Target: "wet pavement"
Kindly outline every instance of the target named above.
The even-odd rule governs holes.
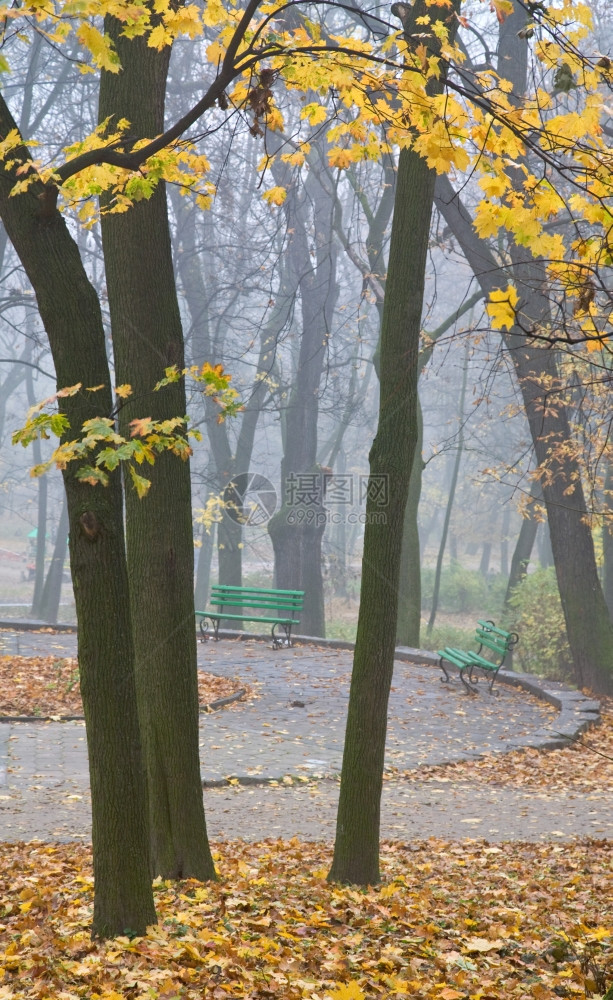
[[[200,732],[201,764],[209,829],[214,837],[300,836],[319,839],[332,837],[338,784],[334,779],[340,771],[352,656],[351,651],[308,645],[273,650],[267,642],[228,640],[198,644],[199,668],[246,683],[257,693],[252,701],[201,716]],[[520,689],[500,684],[498,697],[489,696],[485,684],[477,696],[468,696],[457,679],[451,686],[440,683],[440,671],[431,665],[397,661],[395,667],[390,703],[386,758],[387,774],[536,745],[552,738],[561,727],[559,710]],[[580,835],[609,836],[613,830],[613,809],[593,795],[539,796],[524,791],[434,783],[386,781],[383,806],[383,834],[389,836],[484,836],[502,840],[510,836],[561,837]],[[85,732],[83,722],[0,723],[0,839],[87,839],[89,835],[89,788]],[[0,633],[0,654],[69,656],[76,653],[75,634],[5,633]]]

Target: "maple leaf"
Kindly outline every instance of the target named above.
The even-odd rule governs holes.
[[[264,193],[262,197],[266,201],[271,205],[275,205],[279,206],[283,204],[287,196],[287,190],[281,186],[274,186]]]
[[[82,22],[78,29],[77,34],[78,39],[90,52],[97,67],[113,73],[118,73],[120,69],[120,60],[109,37],[103,34],[93,25]]]
[[[500,330],[504,329],[509,330],[515,325],[516,319],[516,315],[515,308],[519,300],[519,296],[514,286],[508,285],[506,289],[493,290],[490,294],[486,307],[491,323],[493,329]]]
[[[140,436],[144,436],[151,433],[155,424],[150,416],[146,418],[136,418],[130,422],[131,433],[131,437]]]
[[[333,990],[328,992],[329,997],[333,1000],[365,1000],[365,994],[355,980],[350,983],[348,984],[341,984]]]
[[[132,392],[132,386],[129,384],[123,384],[115,388],[115,394],[120,398],[124,399],[130,396]]]
[[[330,150],[328,154],[328,162],[331,167],[335,167],[339,169],[345,169],[349,167],[354,160],[354,158],[350,150],[341,147],[337,147]]]
[[[328,111],[324,105],[316,103],[309,103],[302,108],[300,114],[301,119],[308,121],[310,125],[314,126],[323,122],[328,118]]]
[[[135,469],[131,466],[129,466],[129,471],[132,482],[136,490],[139,499],[142,499],[149,492],[151,485],[151,481],[136,473]]]

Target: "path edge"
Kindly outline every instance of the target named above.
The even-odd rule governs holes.
[[[530,748],[544,750],[563,748],[579,738],[585,731],[601,722],[600,702],[587,696],[563,683],[502,669],[497,676],[499,682],[521,689],[550,704],[557,709],[558,715],[553,724],[536,731],[530,739],[522,743],[518,749]],[[77,626],[68,623],[54,624],[28,620],[0,619],[0,629],[8,629],[16,631],[44,631],[77,632]],[[398,645],[395,651],[395,661],[439,667],[439,657],[434,652]],[[296,635],[291,638],[296,644],[351,651],[355,650],[355,643],[346,640],[328,639]],[[220,630],[218,637],[246,641],[270,641],[270,634],[231,630]],[[0,722],[35,721],[50,721],[44,718],[30,717],[19,719],[12,717],[0,717]],[[219,703],[214,703],[207,707],[214,710],[223,706]],[[231,700],[238,700],[239,692]],[[230,703],[222,698],[223,704]]]

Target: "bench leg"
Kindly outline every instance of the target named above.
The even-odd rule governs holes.
[[[468,694],[477,694],[476,682],[472,676],[473,665],[470,664],[466,667],[460,668],[459,673],[460,678]],[[464,675],[466,670],[468,673],[468,680]]]
[[[280,625],[276,623],[271,627],[272,645],[274,649],[280,648],[284,646],[288,647],[292,647],[291,634],[291,625]],[[276,631],[280,627],[284,633],[283,637],[279,636]]]
[[[492,678],[489,684],[489,691],[490,695],[494,695],[499,696],[499,690],[493,691],[493,687],[498,673],[497,669],[493,674]]]
[[[206,641],[211,637],[209,629],[212,625],[213,628],[213,636],[216,641],[220,640],[218,636],[220,620],[219,618],[215,618],[209,615],[201,617],[199,626],[201,635],[200,636],[200,641]]]
[[[444,677],[440,677],[439,680],[443,683],[451,683],[451,678],[447,670],[444,665],[442,656],[439,660],[439,668],[443,671]]]

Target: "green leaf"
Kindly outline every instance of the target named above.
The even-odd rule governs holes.
[[[89,466],[84,466],[77,471],[75,475],[77,479],[89,483],[93,486],[100,484],[104,486],[108,485],[109,479],[107,473],[100,469]]]

